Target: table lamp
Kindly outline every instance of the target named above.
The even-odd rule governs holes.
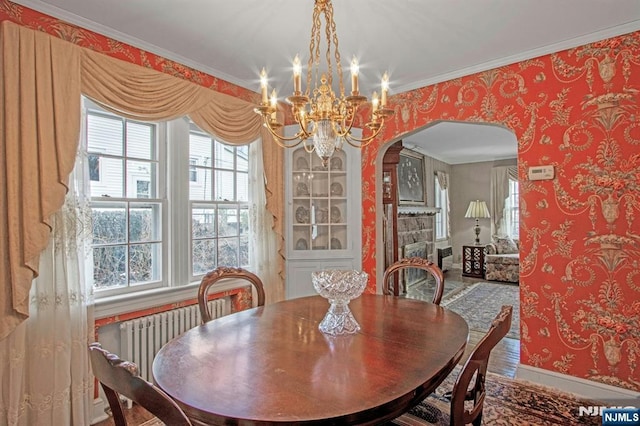
[[[476,222],[474,230],[476,235],[475,240],[475,244],[478,245],[480,244],[479,234],[480,234],[479,218],[491,218],[485,201],[476,200],[470,202],[469,206],[465,214],[465,218],[475,218]]]

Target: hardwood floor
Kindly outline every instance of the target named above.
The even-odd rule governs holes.
[[[520,350],[519,339],[505,338],[492,350],[488,370],[488,371],[511,378],[515,377],[516,369],[519,362]],[[136,405],[130,410],[125,410],[129,424],[135,426],[140,425],[153,417],[147,411]],[[463,277],[460,270],[454,269],[445,273],[445,286],[447,280],[462,282],[466,286],[479,282],[486,281],[482,279]],[[469,334],[469,340],[466,351],[461,360],[461,364],[465,362],[468,357],[470,352],[484,335],[484,332],[471,330]],[[108,419],[96,424],[96,426],[111,426],[115,424],[112,419]]]
[[[492,351],[489,362],[488,371],[505,376],[514,379],[520,356],[520,343],[518,339],[504,337]],[[447,280],[459,281],[469,285],[478,282],[487,281],[482,279],[463,277],[460,269],[453,269],[445,273],[445,286]],[[469,334],[469,341],[461,362],[464,363],[468,357],[470,352],[473,348],[483,336],[483,332],[471,330]],[[497,283],[497,281],[491,281]]]

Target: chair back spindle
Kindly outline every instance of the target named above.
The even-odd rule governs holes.
[[[407,258],[401,259],[388,266],[383,277],[383,294],[390,295],[399,295],[399,291],[395,286],[394,274],[398,273],[402,270],[410,268],[416,268],[421,269],[429,273],[435,280],[435,288],[432,303],[439,305],[441,301],[444,290],[445,279],[442,270],[434,263],[426,259],[418,257]]]
[[[135,363],[123,360],[116,355],[102,348],[100,343],[96,342],[89,345],[90,358],[93,374],[100,383],[107,398],[112,414],[115,426],[126,426],[127,422],[119,395],[130,399],[151,413],[167,425],[188,426],[192,424],[188,418],[176,402],[160,389],[139,376],[138,368]]]
[[[210,288],[221,281],[231,278],[243,279],[250,282],[255,289],[257,294],[257,306],[264,306],[265,302],[265,293],[263,284],[259,277],[252,273],[242,268],[226,267],[218,267],[205,275],[201,281],[198,292],[198,301],[201,315],[202,323],[206,323],[212,319],[211,314],[207,305],[207,296]]]

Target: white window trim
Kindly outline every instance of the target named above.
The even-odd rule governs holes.
[[[163,199],[164,211],[161,229],[164,243],[162,261],[163,269],[163,279],[161,285],[142,290],[128,290],[115,294],[96,297],[94,314],[97,319],[146,309],[161,305],[174,303],[197,297],[201,277],[191,278],[191,254],[190,239],[183,236],[191,233],[190,223],[191,219],[189,204],[189,180],[184,178],[184,188],[173,187],[175,193],[171,193],[167,185],[167,179],[176,182],[182,176],[188,176],[190,166],[189,161],[189,150],[184,148],[189,143],[189,122],[186,117],[159,124],[158,133],[158,160],[165,169],[159,170],[158,185],[158,198]],[[243,280],[230,280],[217,286],[217,291],[224,291],[247,286],[247,282]],[[141,199],[142,203],[147,199]]]

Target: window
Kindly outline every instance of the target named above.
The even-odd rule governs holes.
[[[192,157],[189,161],[190,165],[189,174],[189,181],[192,182],[197,182],[197,171],[196,169],[197,159],[193,158]]]
[[[519,188],[518,181],[509,179],[509,195],[505,202],[504,217],[505,228],[508,235],[515,239],[519,239]]]
[[[100,181],[100,167],[99,156],[90,154],[89,156],[88,154],[88,159],[89,175],[90,181]]]
[[[434,187],[435,191],[435,207],[441,210],[435,214],[435,226],[436,240],[444,240],[449,238],[448,232],[449,212],[448,189],[442,189],[436,174]]]
[[[192,125],[189,137],[189,154],[191,158],[204,158],[200,165],[190,165],[198,177],[194,182],[191,178],[189,196],[191,213],[192,257],[192,275],[197,276],[205,273],[217,265],[236,266],[247,266],[249,261],[248,230],[249,217],[248,212],[249,189],[248,184],[249,161],[248,156],[248,146],[235,147],[223,144],[215,140]]]
[[[166,286],[188,284],[219,265],[249,267],[249,148],[226,145],[214,139],[183,118],[169,123],[148,123],[127,119],[106,111],[85,99],[85,134],[88,153],[90,205],[93,222],[92,249],[93,261],[91,274],[96,298]],[[174,247],[191,247],[191,250],[173,250]]]

